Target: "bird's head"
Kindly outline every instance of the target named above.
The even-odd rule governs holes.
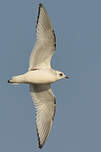
[[[57,80],[65,78],[68,79],[69,77],[70,76],[66,76],[63,72],[59,71],[56,71],[57,79]]]

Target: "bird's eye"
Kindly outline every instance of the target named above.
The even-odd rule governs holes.
[[[58,75],[63,76],[63,74],[61,73]]]

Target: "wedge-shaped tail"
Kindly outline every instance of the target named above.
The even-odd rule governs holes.
[[[18,84],[23,83],[25,83],[26,82],[24,74],[23,75],[13,76],[9,81],[8,79],[8,83]]]

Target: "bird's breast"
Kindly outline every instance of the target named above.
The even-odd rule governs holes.
[[[25,75],[26,79],[26,83],[31,83],[40,84],[51,83],[56,81],[55,75],[52,71],[48,70],[36,70],[32,71],[28,71]]]

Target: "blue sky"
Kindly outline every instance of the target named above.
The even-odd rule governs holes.
[[[72,72],[72,80],[61,80],[52,85],[57,101],[56,114],[51,133],[45,145],[41,151],[45,151],[52,152],[50,151],[77,152],[90,152],[101,151],[101,79],[101,9],[101,1],[97,0],[61,0],[63,1],[56,0],[47,1],[49,0],[35,1],[19,0],[13,0],[5,1],[1,0],[0,3],[0,70],[0,139],[0,151],[5,152],[5,151],[12,152],[23,152],[38,151],[35,124],[35,115],[30,94],[29,93],[29,85],[12,86],[6,82],[12,76],[26,72],[28,68],[29,58],[32,49],[35,41],[35,30],[38,5],[41,1],[47,10],[52,22],[56,34],[57,42],[57,49],[52,61],[53,67],[66,73]]]

